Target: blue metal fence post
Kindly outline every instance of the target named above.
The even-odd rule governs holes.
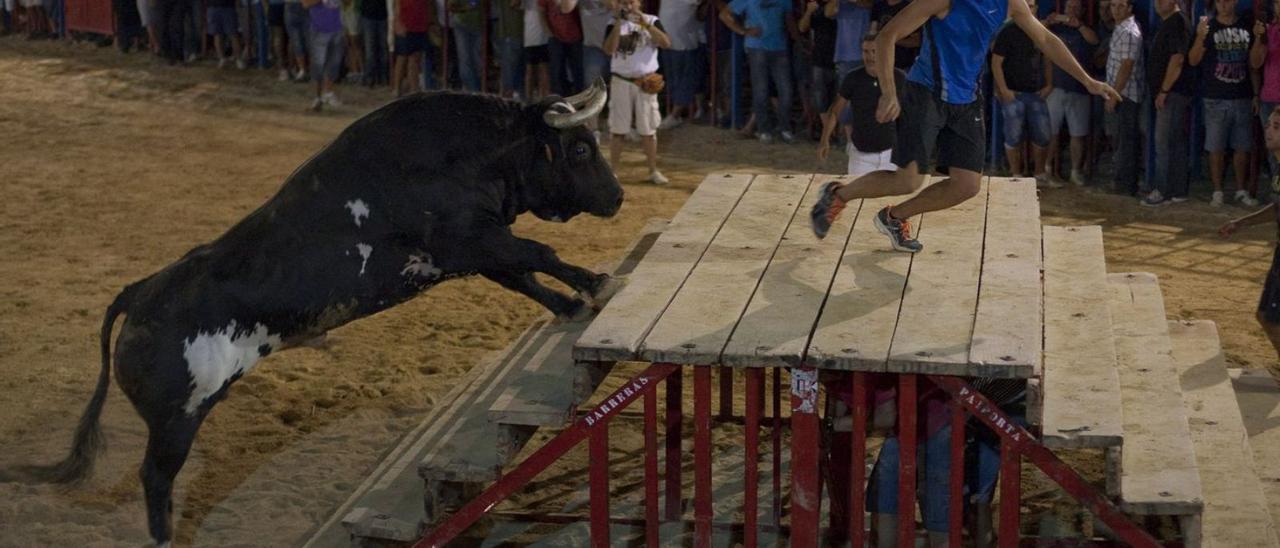
[[[257,37],[257,46],[258,68],[265,69],[269,67],[270,46],[271,38],[267,23],[268,13],[268,0],[258,0],[258,4],[261,8],[258,12],[257,17],[254,17],[255,25],[255,33]]]

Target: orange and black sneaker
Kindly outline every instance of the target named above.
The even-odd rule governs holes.
[[[835,194],[842,185],[837,181],[830,181],[822,186],[819,198],[811,210],[811,222],[814,233],[820,239],[824,239],[832,225],[846,206],[846,202]]]
[[[891,206],[886,206],[876,215],[874,224],[879,231],[890,238],[893,249],[914,253],[921,251],[923,247],[918,241],[911,238],[911,229],[909,221],[896,219],[891,214]]]

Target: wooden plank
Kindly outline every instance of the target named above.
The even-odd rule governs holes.
[[[1109,274],[1114,338],[1121,389],[1124,424],[1120,471],[1121,510],[1136,514],[1182,515],[1201,513],[1203,506],[1203,494],[1176,369],[1173,363],[1162,296],[1155,276],[1147,273]]]
[[[1216,326],[1212,321],[1169,321],[1168,328],[1175,366],[1178,372],[1204,497],[1204,510],[1201,525],[1202,547],[1268,546],[1273,547],[1280,545],[1255,468],[1247,433],[1226,368]]]
[[[859,216],[860,200],[849,204],[824,239],[819,240],[813,234],[808,214],[820,196],[821,187],[834,178],[816,177],[793,217],[739,324],[724,351],[722,361],[724,365],[739,367],[798,366],[804,356],[812,331],[839,265],[855,219]],[[833,179],[848,182],[849,177]]]
[[[1267,507],[1273,524],[1280,524],[1280,427],[1280,387],[1268,371],[1232,369],[1230,374],[1235,395],[1247,432],[1256,474],[1267,503]]]
[[[1043,442],[1050,448],[1117,447],[1123,442],[1123,429],[1120,382],[1112,330],[1111,294],[1106,277],[1102,233],[1099,226],[1067,227],[1044,226],[1043,230],[1044,278],[1044,366],[1040,389]]]
[[[1004,369],[1000,376],[1041,376],[1043,332],[1041,270],[1041,230],[1036,186],[1033,179],[991,178],[989,185],[986,228],[984,238],[981,278],[969,362],[973,370],[991,367]]]
[[[633,360],[642,341],[670,303],[752,181],[753,176],[748,174],[714,174],[706,177],[671,222],[645,258],[629,276],[629,282],[600,313],[579,340],[573,354],[576,360],[601,362]]]
[[[577,368],[572,357],[573,345],[588,326],[588,322],[552,322],[536,334],[534,341],[514,357],[517,367],[505,390],[488,409],[488,420],[501,424],[536,426],[564,425],[572,418],[574,408],[579,402],[574,386]],[[629,247],[622,258],[613,265],[602,269],[620,278],[635,268],[668,224],[664,219],[650,220]]]
[[[929,236],[921,240],[925,247],[913,257],[887,365],[888,372],[955,375],[1026,376],[1013,374],[1016,368],[990,367],[970,368],[968,359],[972,339],[978,295],[989,183],[984,181],[981,191],[974,197],[951,208],[925,213],[922,223],[929,226]]]
[[[642,361],[700,365],[719,364],[721,353],[743,313],[760,279],[811,182],[812,175],[758,175],[680,290],[642,343],[639,355]]]

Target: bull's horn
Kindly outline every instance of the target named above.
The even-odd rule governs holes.
[[[607,92],[604,87],[602,80],[597,79],[596,83],[592,87],[566,99],[565,101],[576,108],[576,111],[567,113],[556,112],[550,109],[544,113],[544,120],[549,126],[559,129],[574,127],[584,124],[588,120],[598,115],[604,107],[607,101]]]

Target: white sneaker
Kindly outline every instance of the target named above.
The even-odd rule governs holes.
[[[1210,205],[1213,207],[1221,207],[1223,204],[1223,191],[1213,191]]]
[[[1184,196],[1175,196],[1168,199],[1171,203],[1180,203],[1188,201],[1188,197]]]
[[[1035,175],[1036,187],[1054,189],[1062,188],[1062,184],[1054,180],[1046,174]]]
[[[315,112],[319,112],[322,110],[324,103],[323,99],[320,97],[316,97],[311,104],[310,109]]]
[[[235,61],[235,65],[238,70],[244,70],[248,67],[246,60],[242,58],[237,58]]]
[[[228,59],[224,57],[221,58],[219,58],[217,65],[217,69],[222,69],[226,67]]]
[[[327,106],[334,107],[340,107],[342,104],[334,92],[330,91],[321,95],[321,99],[323,103]]]
[[[789,131],[783,131],[779,133],[779,137],[782,142],[786,144],[793,144],[795,140],[794,135]]]
[[[308,74],[306,70],[300,70],[295,72],[294,77],[294,82],[304,82],[308,80]]]
[[[1070,178],[1071,182],[1077,186],[1085,186],[1086,182],[1085,176],[1082,171],[1076,170],[1072,170]]]
[[[282,82],[286,82],[290,80],[290,76],[289,71],[285,69],[278,70],[278,81]]]
[[[682,125],[683,120],[670,114],[668,114],[660,123],[658,127],[659,129],[668,130]]]
[[[1245,190],[1241,189],[1235,193],[1234,197],[1237,202],[1243,205],[1251,207],[1258,205],[1258,201],[1250,196]]]
[[[658,170],[653,170],[650,174],[647,180],[652,184],[661,186],[669,184],[669,179],[665,176]]]
[[[191,53],[186,56],[186,62],[188,63],[192,63],[196,62],[198,58],[197,54],[193,53]]]

